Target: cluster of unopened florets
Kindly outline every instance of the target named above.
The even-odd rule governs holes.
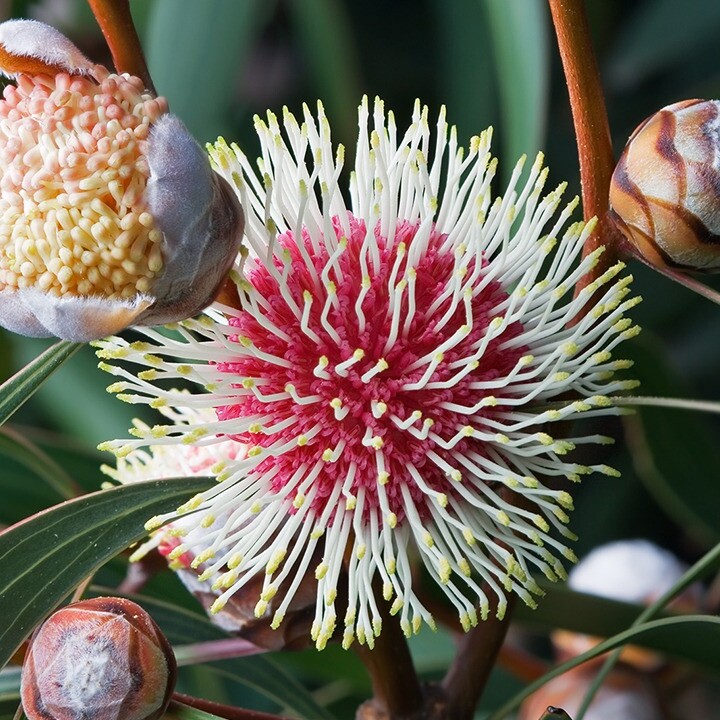
[[[150,173],[147,160],[147,142],[151,125],[167,110],[166,102],[147,93],[140,78],[109,73],[98,68],[106,76],[99,82],[81,75],[19,75],[16,85],[5,86],[0,111],[0,288],[36,287],[54,295],[101,295],[107,298],[130,298],[150,290],[153,279],[162,268],[162,235],[142,199]]]

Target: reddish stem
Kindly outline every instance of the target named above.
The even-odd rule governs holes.
[[[515,599],[513,595],[508,598],[507,617],[501,620],[493,614],[485,621],[481,621],[477,626],[460,637],[457,654],[443,681],[447,702],[446,710],[447,716],[453,720],[472,720],[478,703],[495,664],[509,626],[508,618],[512,611]]]
[[[380,600],[382,616],[382,631],[375,641],[375,647],[371,650],[365,645],[354,644],[356,651],[366,668],[371,678],[374,695],[373,702],[380,705],[391,720],[420,717],[424,704],[424,695],[416,674],[408,646],[397,617],[389,614],[387,605]],[[359,717],[367,716],[359,713]]]
[[[245,709],[233,707],[176,692],[172,696],[173,700],[169,708],[171,712],[175,703],[184,705],[216,715],[227,720],[290,720],[288,717]]]
[[[584,245],[583,256],[590,254],[602,244],[606,249],[599,264],[577,283],[576,293],[603,273],[615,260],[617,254],[616,245],[617,233],[607,218],[610,182],[615,164],[604,97],[583,0],[549,0],[549,3],[568,89],[578,149],[584,216],[586,220],[596,216],[599,224]]]
[[[138,35],[133,22],[130,10],[129,0],[88,0],[89,5],[102,31],[111,52],[116,71],[136,76],[143,80],[146,88],[151,91],[155,92]]]

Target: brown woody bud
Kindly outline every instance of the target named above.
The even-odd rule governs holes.
[[[162,716],[169,702],[176,681],[176,662],[170,645],[148,613],[135,603],[123,598],[101,597],[72,604],[54,613],[35,631],[22,671],[21,695],[24,711],[29,720],[75,720],[82,717],[97,720],[155,720]]]

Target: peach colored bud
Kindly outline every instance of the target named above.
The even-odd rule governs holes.
[[[170,645],[151,617],[136,603],[123,598],[101,597],[72,604],[52,614],[34,634],[22,671],[21,694],[23,708],[29,720],[74,720],[81,717],[90,717],[94,720],[155,720],[162,715],[169,702],[176,681],[176,662]]]
[[[101,66],[92,64],[65,38],[53,28],[32,21],[10,21],[0,25],[0,68],[17,81],[5,89],[0,105],[0,325],[28,336],[55,336],[74,341],[87,341],[118,332],[132,324],[162,324],[195,315],[213,300],[237,254],[244,224],[242,210],[228,183],[211,169],[209,159],[178,119],[167,113],[167,102],[148,93],[139,78],[114,74]]]

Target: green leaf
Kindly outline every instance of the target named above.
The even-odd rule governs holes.
[[[682,7],[682,22],[678,21],[678,0],[655,0],[651,2],[640,3],[633,7],[631,12],[625,13],[611,57],[608,75],[615,86],[625,90],[635,87],[651,75],[667,68],[675,68],[686,61],[691,54],[707,43],[707,54],[712,54],[720,28],[720,4],[715,0],[685,0]]]
[[[705,667],[720,672],[720,618],[706,615],[694,615],[668,618],[647,622],[620,633],[609,639],[599,643],[591,649],[554,668],[537,680],[528,685],[500,708],[491,714],[488,720],[503,720],[526,699],[546,683],[571,669],[614,649],[632,642],[665,650],[667,653],[678,655],[680,650],[684,659],[693,659]]]
[[[318,89],[319,97],[324,101],[334,129],[343,143],[353,142],[357,133],[356,108],[361,100],[359,62],[355,38],[344,3],[339,0],[292,0],[287,5],[295,25],[303,59],[307,62]]]
[[[720,505],[720,484],[711,481],[709,469],[720,467],[720,453],[716,436],[702,415],[685,410],[645,407],[624,419],[627,443],[637,474],[657,502],[676,523],[706,546],[711,546],[720,541],[720,527],[718,523],[718,509]],[[688,393],[686,387],[665,359],[664,347],[648,333],[644,333],[622,352],[635,361],[634,374],[642,379],[642,395],[666,397],[687,397]]]
[[[168,708],[166,716],[167,720],[224,720],[221,716],[215,715],[205,711],[198,709],[177,701],[173,701]]]
[[[233,682],[240,683],[257,691],[281,706],[302,716],[320,720],[332,720],[332,715],[315,701],[310,693],[266,654],[243,658],[238,658],[202,663],[216,674]],[[208,618],[159,600],[143,596],[131,596],[134,600],[143,606],[152,616],[174,646],[178,664],[182,666],[190,663],[193,654],[190,646],[195,643],[227,639],[227,634],[210,622]]]
[[[6,381],[0,387],[0,424],[4,423],[23,403],[27,401],[52,373],[56,371],[62,364],[82,347],[82,343],[72,343],[64,341],[59,341],[53,345]]]
[[[0,670],[0,696],[12,694],[19,696],[21,675],[21,668],[16,666],[7,667]]]
[[[16,666],[4,668],[0,673],[0,720],[14,720],[15,714],[20,704],[20,696],[21,668]],[[24,720],[26,716],[23,714],[19,720]]]
[[[548,584],[543,584],[544,597],[539,601],[537,609],[531,609],[519,602],[513,616],[514,620],[545,631],[560,629],[602,637],[608,637],[620,632],[632,624],[644,608],[634,604],[578,592],[571,590],[565,585]]]
[[[24,466],[44,481],[61,499],[70,499],[80,494],[80,489],[60,465],[35,444],[10,427],[2,427],[0,431],[0,456],[11,458]]]
[[[668,603],[692,584],[705,579],[715,573],[720,565],[720,543],[692,565],[672,587],[653,603],[646,607],[570,590],[567,586],[545,584],[543,588],[546,594],[535,611],[519,604],[513,618],[519,621],[548,630],[560,628],[574,632],[603,637],[608,637],[622,632],[630,626],[636,626],[661,614]],[[648,648],[668,652],[700,664],[707,660],[704,647],[696,648],[679,636],[677,646],[669,648],[662,643],[657,644],[653,636],[640,639]],[[712,655],[710,665],[713,669],[720,669],[720,656]]]
[[[191,495],[207,488],[210,482],[207,478],[183,478],[132,484],[92,494],[66,502],[31,517],[0,533],[0,561],[3,571],[0,581],[0,617],[10,620],[0,630],[0,667],[4,666],[25,637],[81,582],[116,554],[145,535],[144,524],[152,516],[173,510]]]
[[[666,591],[643,610],[630,627],[636,627],[658,616],[672,600],[676,598],[696,581],[703,579],[712,572],[716,571],[720,557],[720,543],[709,551],[684,572],[682,576]],[[616,649],[605,660],[602,666],[596,674],[586,692],[581,705],[577,710],[578,718],[583,718],[593,699],[621,656],[621,649]]]
[[[468,139],[498,121],[495,80],[492,50],[490,46],[490,33],[484,8],[477,0],[433,0],[430,4],[437,41],[436,50],[439,54],[440,86],[441,98],[447,106],[449,122],[458,127],[458,141],[466,146]]]
[[[107,478],[101,474],[100,467],[105,459],[100,452],[84,448],[66,436],[25,426],[6,425],[0,429],[0,495],[3,499],[0,505],[0,525],[11,525],[60,502],[69,494],[73,497],[98,490]],[[4,438],[9,433],[14,439]],[[21,443],[29,444],[26,450]]]
[[[482,0],[488,15],[497,76],[497,84],[502,112],[503,144],[505,175],[509,175],[516,160],[525,153],[532,157],[542,148],[547,117],[547,107],[550,72],[549,33],[546,3],[523,0]]]
[[[155,412],[146,407],[121,403],[105,389],[114,379],[110,375],[97,369],[98,362],[93,347],[85,345],[43,386],[43,390],[33,398],[34,415],[23,413],[22,423],[51,425],[67,436],[77,439],[86,446],[94,446],[110,438],[125,437],[133,419],[137,417],[151,423],[155,421]],[[39,339],[14,336],[13,347],[19,362],[29,362],[38,355],[43,344]]]
[[[171,111],[180,117],[194,136],[201,141],[212,140],[228,131],[229,99],[236,84],[239,66],[255,41],[264,17],[272,11],[273,3],[266,0],[205,0],[183,3],[180,11],[176,0],[157,0],[153,3],[145,44],[149,69],[159,93],[168,99]]]

